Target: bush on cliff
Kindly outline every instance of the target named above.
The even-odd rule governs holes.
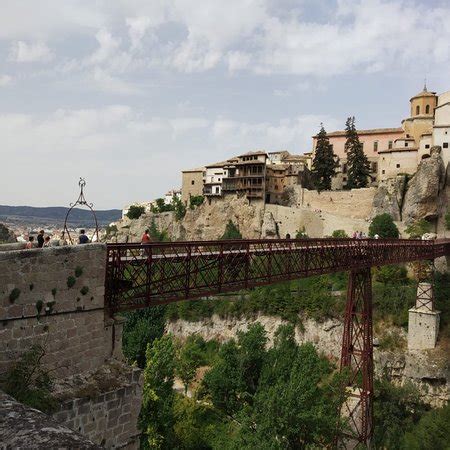
[[[145,207],[136,205],[131,205],[126,215],[127,215],[128,218],[133,220],[135,219],[139,219],[145,212]]]
[[[414,222],[405,229],[405,231],[409,236],[411,239],[415,239],[420,238],[425,234],[430,232],[431,230],[431,225],[427,220],[423,219]]]
[[[189,201],[189,205],[190,209],[194,209],[194,208],[203,204],[204,200],[204,196],[203,195],[199,195],[197,196],[191,196]]]
[[[220,239],[223,240],[231,240],[242,239],[242,236],[237,225],[234,224],[231,219],[230,219],[226,225],[224,233],[221,237]]]
[[[399,238],[399,231],[393,220],[391,214],[385,213],[375,216],[371,223],[369,227],[369,237],[375,237],[376,234],[381,238]]]

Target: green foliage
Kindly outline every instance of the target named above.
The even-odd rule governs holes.
[[[18,288],[13,288],[10,293],[9,295],[9,299],[10,303],[14,303],[19,297],[21,293],[21,290]]]
[[[301,229],[297,230],[295,237],[297,239],[307,239],[309,238],[308,233],[307,235],[304,225]]]
[[[130,220],[139,219],[145,212],[145,206],[131,205],[126,215]]]
[[[67,282],[67,287],[70,289],[71,288],[75,285],[76,281],[76,278],[72,276],[69,276],[67,279],[66,284]]]
[[[203,354],[203,346],[204,342],[202,338],[199,338],[194,335],[190,335],[187,339],[184,345],[179,348],[177,353],[176,372],[178,376],[182,381],[185,389],[186,394],[189,386],[189,385],[195,377],[197,368],[204,363]]]
[[[141,411],[139,419],[139,426],[142,432],[142,447],[146,449],[151,448],[173,448],[173,443],[175,438],[173,429],[174,421],[173,410],[175,393],[174,395],[173,387],[175,368],[175,350],[173,341],[171,336],[167,335],[160,338],[155,339],[153,343],[148,345],[146,353],[146,363],[144,374],[143,398]]]
[[[445,215],[444,217],[445,221],[446,229],[449,230],[450,230],[450,210],[448,210]]]
[[[189,205],[190,209],[194,209],[194,208],[203,204],[204,200],[204,196],[203,195],[199,195],[197,196],[191,196],[189,200]]]
[[[74,271],[75,277],[79,278],[83,273],[83,268],[81,266],[77,266]]]
[[[53,308],[56,303],[55,301],[51,301],[46,303],[46,308],[45,310],[46,314],[51,314],[53,312]]]
[[[139,367],[145,368],[145,357],[147,345],[152,343],[157,338],[162,337],[164,330],[164,324],[165,306],[156,306],[149,308],[135,311],[123,314],[127,320],[124,324],[122,346],[124,355],[130,364],[136,362]]]
[[[347,185],[348,188],[365,188],[368,184],[370,173],[370,164],[361,144],[356,130],[354,117],[348,117],[346,123],[346,136],[345,151],[347,155],[348,178]]]
[[[155,200],[154,205],[153,203],[150,210],[154,213],[161,213],[165,212],[174,211],[175,207],[173,202],[168,204],[166,204],[164,199],[163,198],[159,198]]]
[[[399,238],[399,231],[393,220],[391,215],[387,213],[383,213],[374,217],[369,227],[369,237],[373,237],[377,235],[381,238]]]
[[[220,239],[223,240],[231,240],[242,239],[242,236],[237,225],[234,224],[231,219],[230,219],[226,225],[224,233],[221,237]]]
[[[407,450],[424,450],[449,449],[450,423],[450,404],[449,404],[443,408],[430,411],[424,414],[416,424],[414,427],[409,427],[403,439],[401,448]]]
[[[409,237],[413,239],[417,238],[421,238],[423,234],[428,233],[431,231],[431,225],[427,220],[423,219],[416,221],[410,225],[405,229],[405,231],[409,236]]]
[[[349,237],[347,233],[343,230],[339,229],[333,231],[332,236],[334,238],[347,238]]]
[[[168,234],[166,230],[160,231],[158,229],[154,220],[153,219],[149,228],[149,234],[152,242],[166,242],[170,241]]]
[[[385,380],[375,381],[374,398],[374,421],[376,425],[374,429],[374,448],[386,448],[391,449],[412,448],[402,446],[404,432],[414,428],[419,418],[426,410],[425,406],[421,403],[417,392],[413,386],[409,385],[402,387],[397,387]],[[437,448],[445,448],[443,447],[434,447]]]
[[[375,280],[384,284],[385,285],[390,284],[403,285],[408,282],[407,275],[407,270],[405,266],[399,265],[390,265],[388,266],[383,266],[375,270]]]
[[[181,199],[176,196],[174,196],[173,200],[173,204],[175,213],[175,217],[178,221],[184,218],[184,217],[186,213],[186,206],[181,200]]]
[[[106,233],[106,236],[109,237],[115,235],[118,231],[118,229],[116,225],[114,224],[112,225],[107,225],[105,229]]]
[[[51,413],[56,409],[57,403],[51,396],[50,391],[52,385],[52,381],[48,371],[42,365],[42,359],[45,355],[45,349],[42,345],[35,344],[26,352],[22,356],[4,376],[0,383],[3,390],[18,401],[47,413]]]
[[[52,288],[51,292],[53,297],[55,298],[56,296],[57,290],[56,288]]]
[[[89,291],[89,287],[87,286],[83,286],[80,290],[80,292],[83,296],[87,294]]]
[[[315,186],[318,192],[331,189],[331,181],[335,174],[335,170],[338,165],[335,159],[332,146],[329,142],[329,139],[322,123],[320,130],[317,136],[317,142],[312,163],[312,174]]]
[[[42,309],[44,304],[43,300],[38,300],[35,305],[36,307],[37,313],[37,317],[39,318],[41,314]]]

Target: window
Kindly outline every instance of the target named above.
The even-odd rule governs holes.
[[[346,182],[347,181],[347,177],[343,177],[343,182]]]
[[[393,141],[388,141],[388,149],[392,149],[393,145]]]
[[[444,142],[443,144],[443,148],[448,148],[448,142]]]
[[[405,147],[408,147],[408,142],[405,142]]]
[[[219,194],[219,187],[215,187],[215,193],[218,194]]]
[[[191,185],[194,185],[195,183],[195,181],[193,180],[191,180]]]
[[[342,169],[342,171],[345,175],[347,172],[347,164],[343,164]]]
[[[425,144],[425,149],[429,149],[430,148],[430,144]]]
[[[385,174],[385,170],[383,168],[382,173],[383,174]]]
[[[378,141],[374,141],[373,146],[374,153],[375,152],[379,151],[378,150]]]
[[[377,162],[373,162],[372,165],[372,172],[376,173],[378,168]]]
[[[400,168],[400,164],[397,163],[396,166],[396,168]]]
[[[430,113],[430,105],[426,105],[426,112],[425,110],[426,114],[428,114]]]
[[[332,144],[330,144],[330,148],[332,152],[333,150],[334,145]]]
[[[364,150],[364,142],[361,142],[360,146],[361,144],[361,150]]]
[[[420,113],[420,107],[418,104],[416,107],[416,115],[419,115]]]

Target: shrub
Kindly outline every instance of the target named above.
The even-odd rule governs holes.
[[[76,277],[78,278],[83,274],[83,270],[82,267],[78,266],[76,267],[74,272]]]
[[[398,265],[391,265],[387,266],[383,266],[375,271],[375,280],[384,284],[384,285],[391,284],[405,284],[407,281],[407,271],[406,267]]]
[[[447,211],[444,217],[445,219],[446,229],[449,230],[450,230],[450,210],[448,211]]]
[[[189,201],[189,205],[190,209],[194,209],[196,207],[200,205],[204,202],[204,197],[203,195],[199,195],[197,196],[191,196]]]
[[[226,225],[224,233],[221,237],[220,239],[223,240],[227,240],[242,239],[242,236],[237,225],[234,224],[231,219],[230,219],[228,223]]]
[[[166,242],[170,241],[168,234],[166,230],[160,231],[158,229],[154,220],[153,219],[149,228],[149,234],[152,241],[159,242]]]
[[[74,286],[76,282],[76,278],[72,276],[69,276],[67,279],[67,285],[69,289],[73,287]]]
[[[399,231],[392,218],[392,216],[386,213],[379,215],[375,216],[371,223],[369,227],[369,236],[373,238],[376,234],[381,238],[399,238]]]
[[[338,230],[334,230],[332,234],[332,237],[335,238],[347,238],[349,237],[345,231],[340,229]]]
[[[431,230],[431,224],[427,221],[425,219],[421,219],[416,221],[410,225],[405,229],[405,231],[409,236],[409,237],[413,239],[416,238],[421,238],[425,233],[429,233]]]
[[[165,212],[172,211],[175,209],[174,204],[173,202],[169,204],[166,204],[164,199],[162,198],[157,198],[154,203],[151,207],[151,211],[154,213],[161,213]]]
[[[83,296],[87,294],[89,291],[89,287],[85,286],[83,286],[80,291],[80,292]]]
[[[141,217],[141,215],[145,213],[145,206],[131,205],[126,215],[130,219],[137,219]]]
[[[174,209],[175,213],[175,216],[176,220],[180,220],[185,217],[186,211],[186,207],[184,203],[177,197],[174,197],[173,202]]]
[[[106,235],[109,236],[116,234],[118,231],[118,229],[116,225],[114,224],[112,225],[110,225],[106,226],[105,231],[106,231]]]
[[[16,288],[15,288],[10,292],[9,299],[10,303],[14,303],[18,298],[19,297],[21,292],[20,289]]]
[[[298,239],[305,239],[309,238],[305,230],[305,227],[301,227],[303,228],[299,230],[297,230],[295,238]]]

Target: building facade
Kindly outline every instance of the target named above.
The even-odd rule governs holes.
[[[198,196],[203,194],[203,179],[205,168],[201,167],[199,168],[191,169],[182,171],[182,190],[181,197],[182,201],[186,204],[188,203],[191,196]]]

